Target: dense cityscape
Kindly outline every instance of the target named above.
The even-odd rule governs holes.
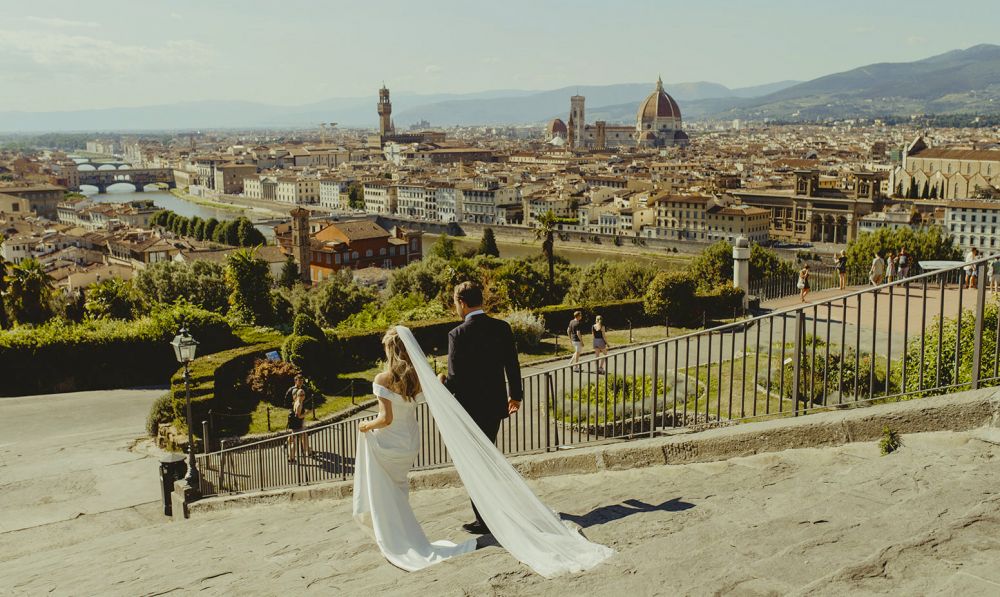
[[[132,3],[44,1],[0,23],[0,124],[0,594],[235,594],[690,595],[996,594],[1000,503],[993,488],[1000,440],[1000,57],[990,5],[962,0],[950,12],[921,2],[849,5],[834,12],[799,3],[673,5],[637,1],[621,7],[588,2],[415,3]],[[919,16],[940,11],[931,29]]]

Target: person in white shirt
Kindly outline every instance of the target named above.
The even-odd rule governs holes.
[[[876,253],[870,269],[870,282],[876,286],[882,284],[885,272],[885,262],[877,251]]]

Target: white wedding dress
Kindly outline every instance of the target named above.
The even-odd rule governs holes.
[[[561,521],[556,514],[542,503],[496,447],[483,433],[464,409],[438,379],[409,329],[400,325],[396,329],[402,339],[419,378],[424,397],[466,489],[497,542],[516,558],[546,578],[589,569],[613,555],[613,549],[590,541]],[[394,417],[391,426],[360,435],[355,475],[354,514],[363,522],[369,513],[378,545],[388,560],[401,568],[415,570],[474,549],[475,540],[459,545],[446,542],[429,543],[414,516],[407,499],[407,473],[417,454],[420,432],[415,420],[415,405],[382,388],[393,403]]]
[[[448,541],[429,542],[413,513],[408,500],[408,474],[416,458],[420,443],[420,432],[415,414],[417,401],[406,401],[398,394],[378,384],[373,384],[374,395],[391,401],[393,420],[389,426],[359,434],[356,456],[353,496],[353,515],[364,528],[371,530],[381,551],[390,562],[400,568],[413,572],[453,556],[471,552],[477,547],[475,538],[458,545]]]

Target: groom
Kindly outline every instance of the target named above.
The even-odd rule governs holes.
[[[441,374],[441,380],[491,442],[495,443],[501,422],[520,408],[523,395],[517,352],[510,325],[505,321],[488,316],[482,309],[483,298],[482,289],[472,282],[463,282],[454,289],[454,302],[457,314],[465,321],[449,333],[448,375]],[[473,503],[476,521],[462,525],[469,533],[486,534],[489,530]]]

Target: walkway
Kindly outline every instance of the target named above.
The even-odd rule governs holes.
[[[14,594],[158,595],[163,593],[369,595],[629,595],[796,594],[800,595],[909,594],[996,595],[1000,588],[1000,508],[992,466],[1000,457],[1000,447],[977,439],[976,432],[906,435],[901,451],[882,458],[873,442],[826,449],[800,449],[698,465],[666,466],[546,478],[529,483],[544,502],[582,526],[590,539],[612,546],[618,553],[610,561],[586,573],[545,581],[488,539],[481,550],[416,573],[406,573],[386,563],[371,539],[350,519],[351,499],[282,503],[200,515],[183,523],[153,522],[126,511],[92,516],[0,536],[0,577]],[[459,526],[471,518],[466,492],[459,488],[414,491],[410,499],[431,540],[467,538]]]

